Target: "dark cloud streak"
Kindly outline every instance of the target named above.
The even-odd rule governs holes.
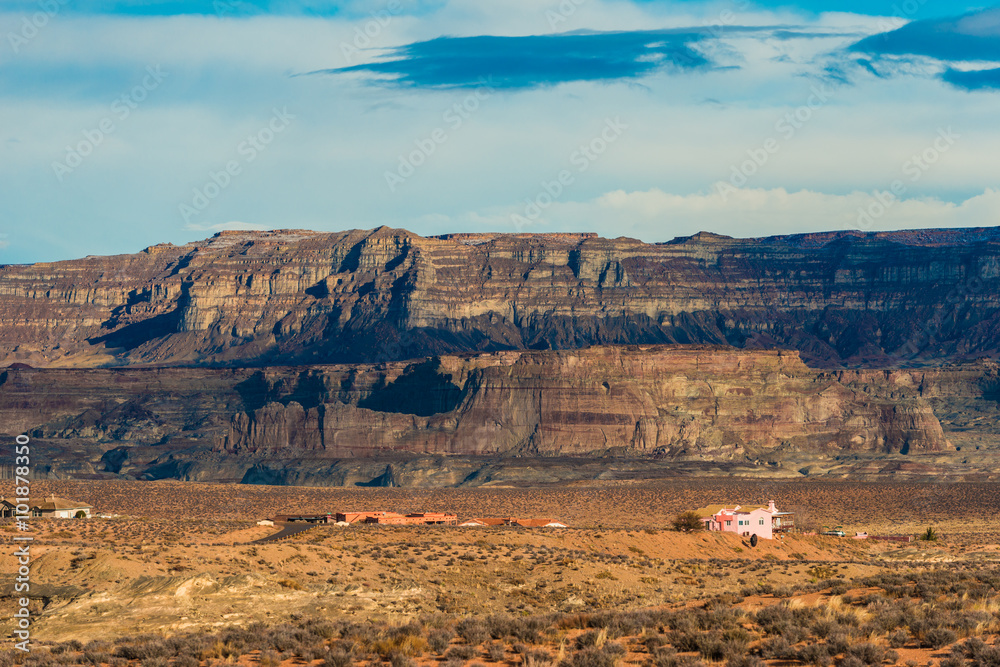
[[[403,87],[443,88],[467,88],[479,86],[487,79],[493,87],[504,89],[526,89],[576,81],[608,81],[638,78],[663,69],[694,70],[711,68],[712,63],[691,46],[705,37],[704,32],[671,30],[604,33],[573,33],[516,37],[488,36],[466,37],[443,37],[398,47],[390,51],[388,59],[349,67],[321,70],[308,74],[338,74],[361,72],[380,77],[392,85]]]

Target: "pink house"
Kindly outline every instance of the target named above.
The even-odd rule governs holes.
[[[772,539],[776,533],[789,532],[794,529],[794,514],[790,512],[781,512],[776,507],[775,503],[772,499],[766,507],[761,506],[743,507],[738,505],[731,508],[723,506],[711,506],[697,511],[703,516],[702,521],[706,523],[706,530],[725,532],[733,532],[746,537],[757,535],[759,539]]]

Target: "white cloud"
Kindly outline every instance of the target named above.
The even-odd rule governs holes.
[[[955,203],[931,197],[890,199],[883,193],[880,200],[874,193],[854,192],[842,195],[805,190],[789,192],[782,188],[766,189],[737,189],[722,196],[718,192],[683,195],[673,194],[655,188],[644,191],[615,190],[587,202],[557,202],[542,210],[534,224],[522,228],[515,225],[512,215],[526,215],[524,205],[486,212],[470,213],[451,221],[451,226],[467,231],[597,231],[605,236],[631,236],[651,243],[705,231],[742,238],[850,229],[874,232],[901,229],[995,226],[1000,223],[1000,191],[988,189],[980,195]]]
[[[995,97],[956,91],[933,78],[940,68],[900,62],[892,78],[878,79],[838,49],[859,36],[880,29],[878,17],[750,10],[735,12],[730,25],[786,25],[807,35],[786,39],[755,37],[724,27],[712,55],[738,68],[646,76],[637,85],[576,83],[513,93],[497,91],[455,129],[443,116],[469,92],[372,87],[346,77],[288,75],[349,64],[340,46],[369,21],[359,0],[360,19],[259,16],[227,20],[211,17],[123,17],[60,15],[17,54],[0,50],[5,95],[0,100],[0,193],[8,229],[18,229],[18,241],[6,252],[16,261],[62,259],[87,254],[130,252],[165,240],[180,244],[222,229],[407,227],[420,234],[483,229],[511,230],[510,215],[563,169],[573,169],[570,154],[599,134],[607,118],[620,117],[630,128],[563,193],[538,231],[558,227],[659,240],[703,230],[745,236],[852,227],[867,192],[901,178],[901,166],[933,142],[941,125],[952,125],[962,137],[874,228],[995,224],[996,156],[1000,151]],[[560,8],[559,0],[513,0],[509,3],[449,0],[420,15],[400,15],[378,30],[357,60],[378,57],[382,49],[442,35],[550,33],[546,12]],[[645,3],[587,0],[555,30],[609,30],[707,26],[735,3]],[[776,129],[783,118],[807,103],[831,64],[844,67],[852,85],[831,85],[830,99],[788,140]],[[781,147],[729,203],[712,198],[712,187],[774,136]],[[186,226],[177,209],[235,159],[241,173]],[[448,136],[404,184],[390,193],[384,175],[441,127]],[[170,76],[124,119],[112,109],[114,100],[140,82],[147,64],[160,64]],[[114,120],[114,129],[73,173],[58,181],[51,165],[87,140],[105,117]],[[250,162],[239,146],[265,126],[275,107],[286,107],[297,119]],[[18,25],[21,15],[0,13],[0,35]]]
[[[249,223],[237,221],[214,224],[207,224],[189,223],[185,225],[185,229],[193,231],[216,233],[220,231],[237,230],[248,230],[261,231],[271,229],[271,226],[255,223]]]

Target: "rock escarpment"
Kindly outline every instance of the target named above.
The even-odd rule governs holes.
[[[154,246],[139,254],[0,268],[0,363],[23,362],[38,366],[87,366],[145,364],[358,363],[409,359],[427,355],[522,349],[573,349],[602,344],[723,344],[741,348],[796,348],[809,366],[886,368],[935,365],[948,361],[997,355],[1000,348],[1000,229],[876,233],[844,232],[740,240],[705,234],[652,245],[628,238],[605,239],[590,235],[471,234],[424,238],[402,230],[332,232],[223,232],[199,244]]]
[[[465,357],[446,357],[433,361],[438,382],[425,377],[421,385],[437,395],[443,408],[450,392],[455,406],[435,414],[415,415],[407,393],[395,391],[429,363],[411,365],[387,384],[385,376],[372,383],[373,367],[355,367],[349,377],[328,377],[326,383],[339,388],[338,398],[307,407],[295,401],[270,402],[253,411],[236,415],[218,448],[231,454],[308,452],[315,457],[357,457],[390,453],[525,456],[541,457],[619,454],[631,456],[725,460],[761,456],[780,449],[826,453],[939,451],[951,448],[929,404],[917,397],[883,400],[845,386],[832,376],[808,369],[794,352],[670,346],[614,346],[555,352],[511,352]],[[397,402],[389,405],[380,395],[397,395]],[[379,411],[365,405],[384,405]],[[366,398],[350,402],[351,395]]]
[[[714,346],[605,346],[572,351],[521,351],[443,356],[405,362],[249,368],[6,369],[0,373],[0,421],[8,435],[27,432],[52,475],[110,475],[265,483],[428,485],[481,484],[494,480],[539,483],[615,475],[636,477],[676,474],[693,466],[768,466],[789,458],[887,457],[896,461],[952,452],[952,431],[944,432],[932,400],[940,400],[940,414],[960,413],[965,401],[979,401],[983,410],[998,411],[993,397],[996,363],[982,363],[933,371],[818,371],[805,366],[795,351],[750,351]]]

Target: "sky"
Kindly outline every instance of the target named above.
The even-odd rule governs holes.
[[[660,242],[705,231],[744,238],[850,228],[864,231],[1000,225],[1000,6],[933,0],[844,0],[831,2],[723,0],[364,0],[260,1],[0,0],[0,265],[139,251],[155,243],[190,243],[225,229],[368,229],[385,225],[426,235],[456,232],[588,232]]]

